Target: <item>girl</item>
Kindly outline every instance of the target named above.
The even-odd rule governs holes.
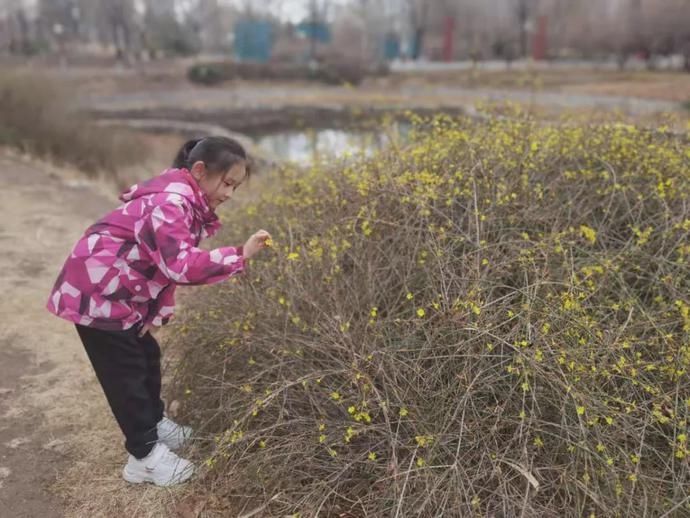
[[[191,435],[192,429],[175,423],[163,415],[164,405],[161,399],[160,347],[151,332],[169,321],[173,313],[175,288],[178,284],[197,285],[219,282],[243,271],[247,260],[264,247],[270,235],[261,229],[239,247],[221,247],[208,252],[197,247],[200,240],[216,233],[221,224],[214,210],[229,198],[250,173],[247,154],[238,142],[223,136],[187,141],[178,154],[172,168],[122,194],[123,204],[89,228],[75,246],[57,279],[47,305],[48,311],[74,323],[115,417],[126,439],[125,447],[130,454],[122,476],[131,483],[151,482],[162,487],[186,481],[193,473],[193,465],[170,451],[180,448]]]

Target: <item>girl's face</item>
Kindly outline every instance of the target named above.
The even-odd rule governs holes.
[[[201,189],[206,195],[209,201],[210,208],[214,210],[221,204],[231,198],[235,190],[244,180],[246,176],[246,164],[243,162],[239,162],[234,165],[223,175],[210,175],[203,161],[199,161],[195,163],[190,171],[198,183]]]

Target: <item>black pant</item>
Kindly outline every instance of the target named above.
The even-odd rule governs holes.
[[[149,332],[143,337],[138,337],[138,326],[126,331],[108,331],[77,325],[77,330],[115,417],[126,439],[125,446],[128,452],[139,459],[148,455],[158,439],[156,425],[163,417],[164,405],[160,397],[161,383],[160,346]]]

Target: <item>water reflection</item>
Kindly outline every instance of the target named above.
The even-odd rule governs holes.
[[[390,144],[392,139],[397,140],[403,138],[407,132],[406,128],[397,126],[380,132],[368,131],[351,131],[335,129],[306,130],[267,134],[256,139],[257,146],[271,156],[278,160],[292,162],[303,165],[331,157],[360,156],[370,156],[376,152],[385,148]]]

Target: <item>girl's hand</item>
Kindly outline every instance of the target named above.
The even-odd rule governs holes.
[[[259,230],[249,238],[243,248],[243,253],[245,258],[249,259],[255,255],[259,251],[263,248],[267,247],[266,241],[271,239],[271,235],[267,231],[263,230]]]
[[[138,334],[140,338],[145,336],[148,332],[151,332],[151,334],[155,334],[155,332],[160,328],[151,324],[145,324],[142,328]]]

